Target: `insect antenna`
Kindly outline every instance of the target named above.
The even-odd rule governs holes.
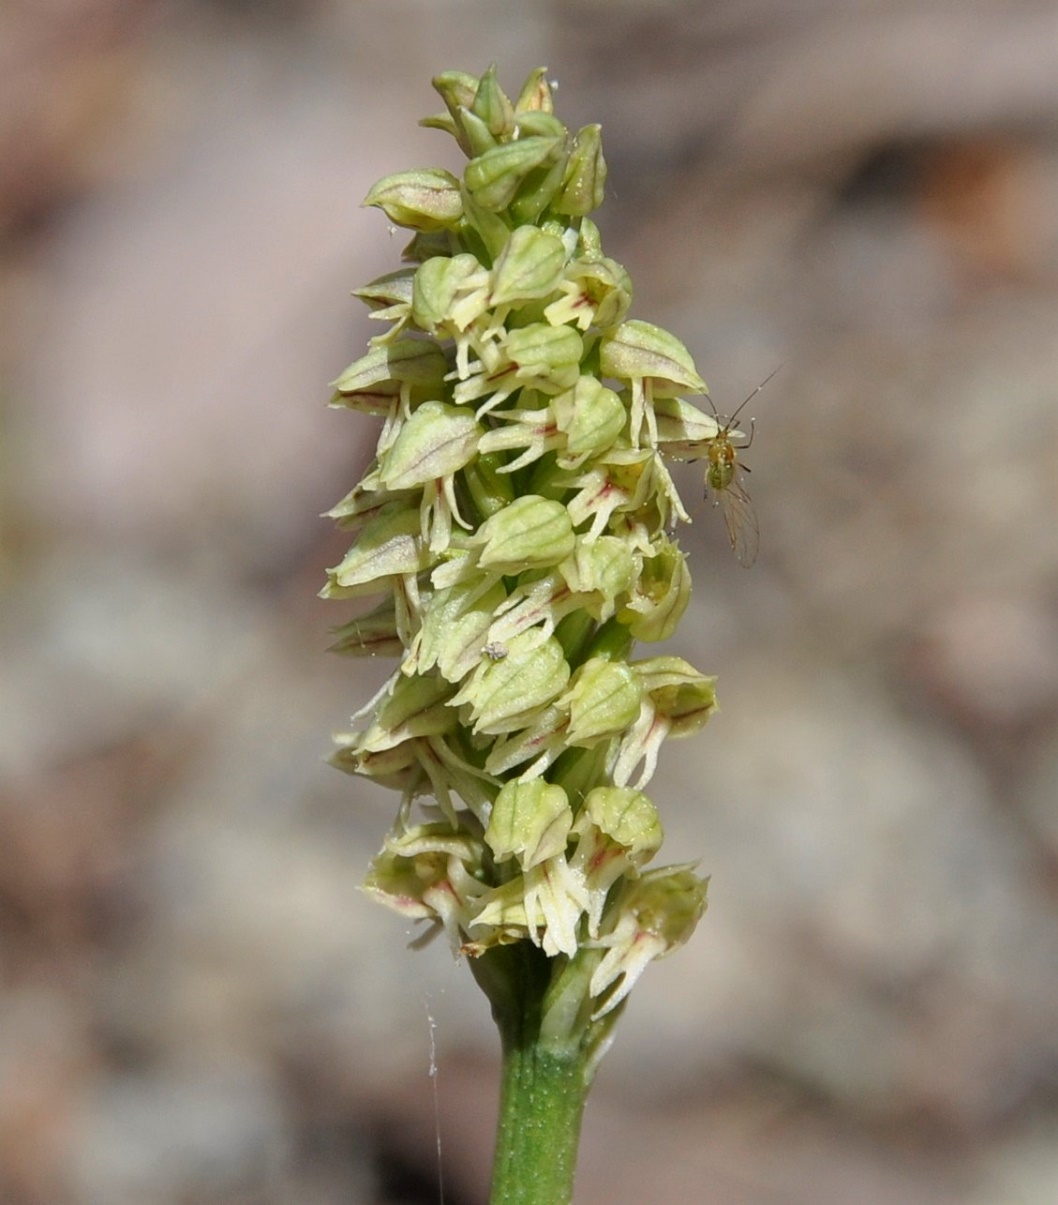
[[[728,417],[727,422],[728,428],[732,424],[745,405],[762,390],[781,369],[784,365],[780,363],[739,405],[733,413]]]

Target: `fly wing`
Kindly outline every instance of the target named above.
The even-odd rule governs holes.
[[[759,526],[752,500],[736,474],[725,488],[717,492],[717,502],[721,507],[729,540],[737,559],[746,568],[750,567],[757,558],[759,547]]]

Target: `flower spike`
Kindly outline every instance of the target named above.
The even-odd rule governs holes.
[[[332,405],[381,418],[377,451],[363,479],[330,512],[354,542],[328,575],[325,597],[372,601],[336,631],[335,650],[398,657],[394,675],[337,739],[336,766],[400,792],[395,822],[368,874],[365,891],[402,915],[446,935],[453,950],[468,958],[501,1018],[527,966],[542,985],[540,1033],[583,1056],[586,1078],[607,1043],[615,1019],[644,966],[684,944],[704,910],[706,884],[689,865],[644,871],[663,841],[659,809],[646,793],[664,739],[696,732],[715,711],[714,680],[676,656],[631,660],[634,643],[668,640],[689,603],[691,584],[687,561],[671,530],[688,518],[662,458],[690,459],[719,435],[718,420],[687,399],[707,389],[687,349],[675,335],[629,314],[633,288],[625,268],[604,254],[599,230],[589,216],[601,202],[607,173],[599,125],[571,131],[559,120],[545,69],[535,70],[512,100],[491,67],[480,77],[449,71],[433,80],[445,109],[422,124],[450,135],[469,160],[460,176],[434,167],[391,174],[371,188],[365,202],[413,233],[401,266],[357,291],[382,329],[335,382]]]

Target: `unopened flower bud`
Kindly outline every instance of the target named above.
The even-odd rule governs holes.
[[[444,101],[450,114],[455,115],[461,108],[468,109],[472,106],[480,83],[479,78],[465,72],[452,70],[442,73],[432,79],[432,85]]]
[[[421,169],[387,176],[374,185],[363,202],[365,206],[381,207],[394,224],[425,232],[454,228],[462,214],[462,204],[459,182],[452,174],[442,169]]]
[[[493,136],[499,141],[510,137],[514,129],[514,108],[510,100],[500,86],[497,79],[496,66],[492,63],[481,78],[473,101],[470,107],[472,113],[484,122]]]
[[[594,124],[582,128],[575,137],[561,190],[551,203],[551,209],[556,213],[574,216],[584,216],[602,204],[607,171],[601,143],[601,126]]]
[[[564,159],[560,158],[553,163],[530,174],[517,195],[512,201],[508,210],[514,220],[520,224],[536,223],[553,198],[559,186],[564,168]]]
[[[533,71],[526,80],[515,104],[515,111],[520,117],[529,112],[538,111],[548,113],[553,113],[553,98],[551,88],[547,79],[547,69],[542,67]]]
[[[553,159],[562,152],[561,139],[537,136],[501,144],[472,160],[465,169],[464,180],[467,189],[478,205],[491,212],[498,212],[509,205],[530,172]]]
[[[478,157],[498,145],[498,140],[496,136],[491,130],[488,122],[476,113],[467,109],[461,109],[458,114],[457,120],[465,141],[467,156]]]

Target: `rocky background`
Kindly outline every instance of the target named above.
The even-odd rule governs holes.
[[[691,347],[721,409],[729,411],[779,364],[782,370],[754,400],[753,492],[763,529],[760,561],[743,572],[701,497],[700,465],[682,473],[697,594],[678,648],[720,681],[723,712],[698,740],[669,746],[652,789],[668,821],[667,861],[699,858],[712,876],[712,907],[692,945],[641,981],[588,1107],[577,1204],[664,1202],[746,1205],[1054,1205],[1058,1186],[1058,8],[1025,0],[645,2],[10,0],[0,11],[0,1199],[9,1205],[343,1205],[438,1201],[438,1146],[447,1205],[485,1200],[498,1052],[484,1002],[442,945],[409,953],[403,923],[359,897],[356,886],[389,821],[393,800],[322,766],[329,739],[389,669],[326,656],[327,631],[345,612],[313,597],[344,545],[317,516],[355,481],[374,441],[368,422],[326,410],[327,386],[372,333],[350,290],[395,265],[402,239],[358,203],[377,176],[412,166],[451,165],[449,140],[414,123],[437,106],[428,79],[449,66],[479,73],[494,59],[509,89],[547,62],[568,124],[602,119],[611,174],[603,238],[637,283],[636,315],[666,324]]]

